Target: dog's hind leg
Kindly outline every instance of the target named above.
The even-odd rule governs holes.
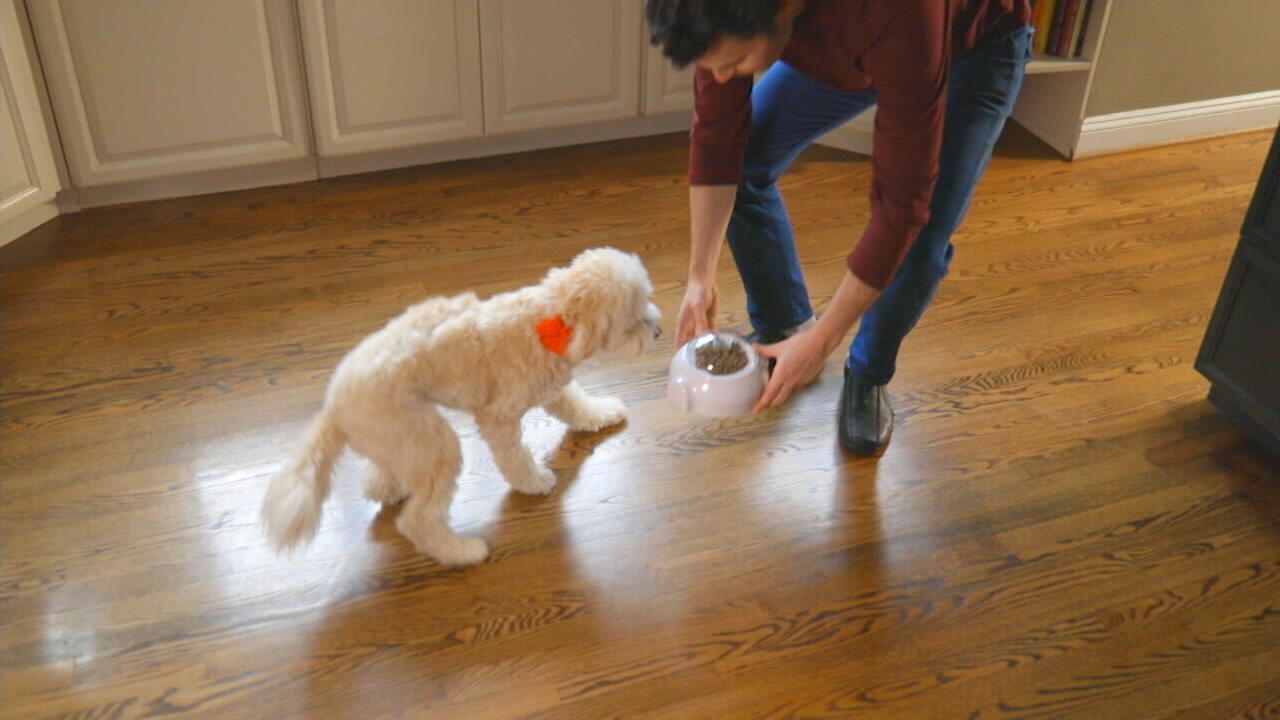
[[[476,419],[479,430],[489,446],[499,469],[510,486],[519,492],[527,494],[546,494],[554,487],[556,480],[555,475],[543,465],[535,461],[522,441],[520,417],[495,416],[477,412]]]
[[[374,461],[370,460],[366,469],[364,480],[364,496],[371,501],[389,505],[397,504],[403,501],[409,496],[409,492],[390,470]]]
[[[483,561],[488,555],[488,545],[481,539],[459,535],[448,526],[448,510],[456,489],[456,476],[439,475],[435,477],[424,476],[413,486],[410,498],[396,522],[397,529],[412,542],[417,550],[432,557],[442,564],[455,566],[470,565]]]
[[[593,432],[622,422],[626,416],[625,404],[619,399],[612,397],[592,397],[574,380],[561,388],[556,397],[543,406],[548,413],[565,423],[571,430]]]
[[[480,562],[489,554],[484,540],[459,535],[450,528],[448,516],[462,462],[460,443],[452,428],[433,406],[424,404],[412,407],[401,407],[383,421],[376,439],[366,439],[370,447],[361,450],[408,494],[409,498],[396,521],[397,529],[412,542],[417,550],[446,565],[468,565]]]

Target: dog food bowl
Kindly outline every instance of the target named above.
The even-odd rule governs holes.
[[[751,411],[766,386],[768,378],[767,361],[756,352],[750,343],[736,333],[717,331],[700,335],[677,350],[670,364],[667,394],[668,400],[681,411],[712,417],[729,417],[745,414]]]

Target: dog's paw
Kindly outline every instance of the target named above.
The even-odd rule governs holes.
[[[465,566],[478,564],[487,558],[489,550],[486,542],[482,539],[462,536],[457,536],[449,542],[428,550],[427,554],[431,555],[441,564],[449,566]]]
[[[459,535],[446,526],[440,526],[427,517],[402,512],[395,522],[396,526],[402,535],[411,542],[417,551],[433,558],[444,565],[457,566],[477,564],[488,556],[488,545],[483,540]]]
[[[579,431],[594,432],[623,422],[626,418],[626,405],[621,399],[614,397],[593,398],[588,412],[584,412],[580,420],[572,429]]]
[[[532,472],[526,476],[510,482],[512,488],[523,494],[539,495],[549,493],[555,486],[557,479],[553,471],[541,464],[536,464]]]

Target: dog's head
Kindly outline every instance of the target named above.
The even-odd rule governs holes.
[[[660,333],[661,312],[651,300],[653,289],[644,265],[636,255],[608,247],[583,251],[568,267],[552,269],[543,282],[572,332],[567,355],[574,360],[581,360],[599,353],[642,354]]]

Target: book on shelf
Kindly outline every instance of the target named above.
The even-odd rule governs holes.
[[[1040,54],[1068,58],[1081,56],[1083,52],[1084,37],[1094,0],[1037,0],[1035,5],[1034,26],[1036,32],[1034,46],[1035,51]]]
[[[1047,42],[1047,46],[1046,53],[1056,55],[1062,34],[1064,25],[1065,14],[1071,0],[1058,0],[1055,5],[1051,26]]]
[[[1046,54],[1048,45],[1048,41],[1055,9],[1056,0],[1037,0],[1035,7],[1034,25],[1035,31],[1034,49],[1037,53]]]
[[[1091,12],[1094,7],[1094,0],[1085,0],[1082,11],[1079,13],[1080,19],[1077,28],[1075,43],[1072,54],[1074,58],[1083,56],[1085,36],[1089,21]]]
[[[1070,57],[1076,30],[1076,22],[1079,16],[1081,0],[1065,0],[1065,6],[1061,18],[1060,33],[1055,46],[1054,54],[1063,57]]]

